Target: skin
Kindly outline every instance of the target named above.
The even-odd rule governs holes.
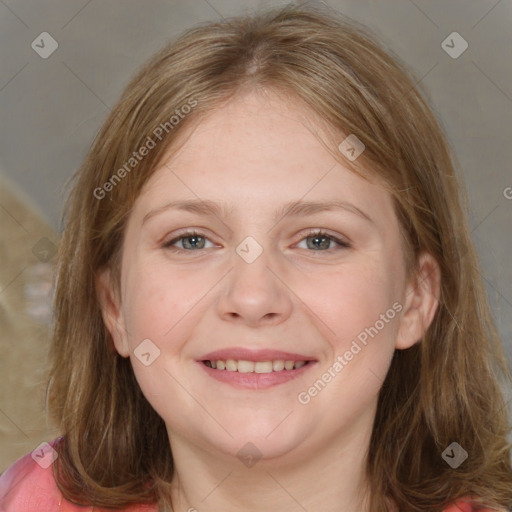
[[[331,512],[367,511],[364,472],[378,395],[395,349],[405,349],[418,342],[432,320],[438,304],[440,274],[438,265],[427,253],[420,256],[417,275],[406,277],[398,223],[390,194],[379,185],[368,182],[336,161],[315,136],[304,109],[279,97],[252,92],[240,95],[199,123],[176,154],[165,154],[138,198],[128,220],[123,247],[120,296],[116,295],[108,268],[96,276],[103,317],[120,355],[130,358],[142,391],[166,424],[176,467],[172,494],[177,511],[235,511],[301,510]],[[209,351],[236,346],[251,348],[274,348],[313,356],[318,362],[298,379],[264,390],[240,390],[209,377],[196,360]],[[373,324],[397,301],[403,309],[306,405],[296,399],[344,354],[358,334]],[[334,210],[273,220],[274,211],[288,201],[314,201],[342,200],[360,209],[371,221],[349,210]],[[142,222],[146,214],[174,200],[197,199],[225,202],[232,211],[225,217],[166,209]],[[190,237],[173,243],[178,253],[162,246],[180,235],[184,228],[195,228],[206,236],[204,248],[190,249]],[[323,239],[328,249],[312,247],[308,229],[325,229],[329,234],[350,242],[349,249]],[[254,262],[248,264],[235,250],[248,235],[254,238],[264,250]],[[143,339],[151,339],[161,354],[147,367],[133,353]],[[251,468],[242,464],[236,453],[249,441],[262,456]]]

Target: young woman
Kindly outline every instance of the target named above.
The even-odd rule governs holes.
[[[75,179],[67,207],[56,284],[53,364],[48,392],[50,407],[63,435],[16,462],[1,479],[3,509],[9,512],[94,510],[251,511],[369,512],[506,510],[512,506],[512,478],[507,411],[501,384],[510,385],[508,370],[486,300],[467,223],[463,188],[458,183],[453,156],[434,116],[405,68],[359,27],[328,10],[290,6],[253,16],[206,24],[188,31],[153,57],[132,80],[102,128]]]

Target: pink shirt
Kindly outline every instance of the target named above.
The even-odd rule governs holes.
[[[51,466],[44,468],[33,459],[32,454],[27,454],[12,465],[0,477],[0,512],[92,512],[93,508],[76,505],[65,499],[56,484]],[[137,505],[124,508],[122,512],[158,512],[158,505]],[[95,507],[93,512],[113,512],[112,509],[100,509]]]
[[[46,468],[37,463],[31,453],[21,458],[0,476],[0,511],[5,512],[91,512],[93,507],[85,507],[73,504],[63,497],[55,482],[51,465]],[[445,509],[445,512],[472,512],[477,510],[469,502],[460,501]],[[126,508],[121,512],[158,512],[158,505],[137,505]],[[112,509],[101,509],[95,508],[93,512],[112,512]],[[489,509],[479,509],[479,512],[493,512]]]

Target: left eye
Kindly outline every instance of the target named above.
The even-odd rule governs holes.
[[[202,233],[196,232],[187,232],[165,243],[163,247],[175,251],[186,251],[204,249],[207,242],[213,245],[211,241]],[[350,244],[345,241],[321,231],[316,231],[309,234],[300,240],[301,244],[305,240],[307,249],[313,249],[316,253],[319,248],[321,251],[332,250],[331,243],[333,243],[340,247],[349,248]],[[182,247],[176,247],[176,244],[182,242]]]
[[[300,241],[306,241],[306,245],[308,249],[314,248],[312,249],[331,250],[330,243],[332,242],[337,245],[342,247],[349,248],[350,244],[345,241],[321,231],[316,231],[309,234],[304,238]]]

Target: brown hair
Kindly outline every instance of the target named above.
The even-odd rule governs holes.
[[[471,496],[488,506],[512,507],[512,476],[507,409],[499,383],[511,381],[497,332],[490,314],[467,221],[465,192],[458,184],[455,160],[439,125],[410,72],[364,28],[325,7],[287,6],[283,8],[196,26],[165,47],[138,71],[109,115],[76,175],[65,207],[65,226],[58,255],[51,375],[48,388],[49,406],[63,433],[55,468],[58,486],[70,501],[117,508],[140,502],[165,502],[166,488],[173,474],[173,460],[164,423],[145,399],[135,379],[130,360],[118,356],[104,324],[95,287],[95,275],[104,265],[113,268],[118,290],[124,227],[133,204],[163,153],[176,141],[178,135],[245,89],[268,90],[293,97],[338,133],[354,134],[367,146],[356,162],[348,162],[334,146],[329,148],[344,165],[381,181],[392,192],[411,272],[421,250],[433,255],[441,267],[441,290],[438,310],[422,341],[409,349],[396,351],[379,397],[368,460],[370,510],[388,512],[387,499],[394,501],[400,510],[432,512],[463,496]],[[453,470],[441,457],[442,451],[455,440],[470,454],[461,466]],[[161,141],[134,165],[126,163],[163,125],[167,127]],[[186,104],[195,106],[176,123],[168,121]]]

